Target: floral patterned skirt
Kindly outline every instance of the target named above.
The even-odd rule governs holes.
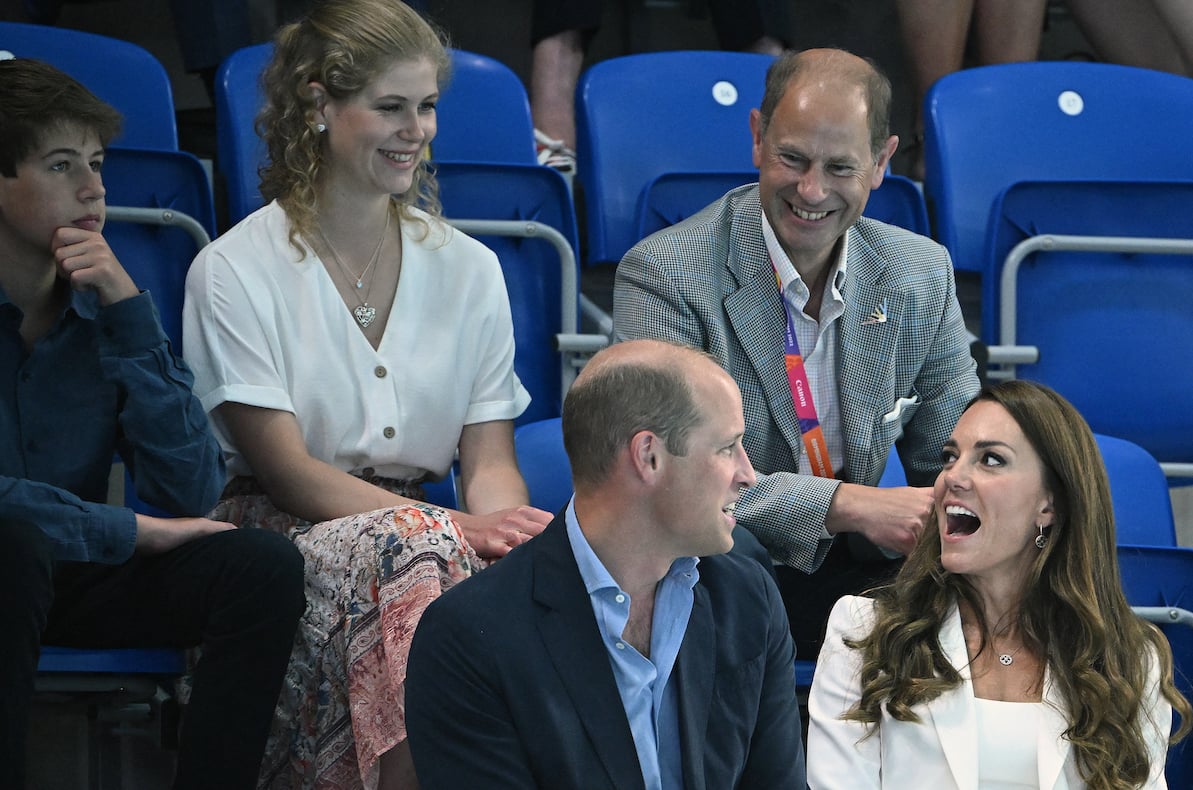
[[[398,506],[310,525],[278,510],[262,493],[238,493],[235,480],[210,516],[246,527],[269,528],[289,535],[304,556],[308,605],[297,634],[261,770],[259,787],[275,790],[377,788],[380,756],[405,739],[404,684],[411,639],[423,610],[444,591],[488,564],[477,556],[454,521],[442,509],[427,505]],[[373,481],[403,496],[421,496],[416,486],[398,481]]]

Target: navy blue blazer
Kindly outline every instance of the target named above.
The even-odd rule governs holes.
[[[422,790],[469,787],[633,790],[645,787],[629,725],[561,514],[539,535],[481,573],[443,594],[424,613],[413,641],[406,680],[406,717],[414,764]],[[734,554],[701,558],[692,614],[676,663],[683,772],[686,790],[725,790],[729,788],[805,789],[805,765],[793,671],[794,652],[785,611],[773,580],[756,561]]]

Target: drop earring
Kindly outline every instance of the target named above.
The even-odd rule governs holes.
[[[1048,537],[1044,534],[1045,526],[1043,525],[1037,525],[1040,534],[1035,539],[1035,544],[1040,551],[1045,548],[1048,542]]]

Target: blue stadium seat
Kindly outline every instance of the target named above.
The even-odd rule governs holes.
[[[1193,611],[1193,549],[1170,547],[1126,546],[1120,545],[1117,550],[1119,567],[1124,591],[1128,602],[1137,613],[1158,624],[1169,640],[1174,656],[1174,671],[1176,686],[1188,698],[1193,698]],[[1193,788],[1193,741],[1187,738],[1176,746],[1170,747],[1165,771],[1168,788]]]
[[[761,105],[766,71],[774,58],[758,54],[712,51],[678,51],[637,54],[614,58],[594,64],[580,76],[576,101],[578,175],[587,209],[587,263],[616,263],[638,239],[640,196],[648,183],[662,174],[698,171],[750,171],[753,166],[748,111]]]
[[[424,501],[448,509],[459,509],[458,498],[456,487],[456,479],[457,469],[454,464],[447,476],[441,481],[430,481],[422,483],[425,496]]]
[[[1057,179],[1031,179],[1010,184],[995,197],[990,210],[985,246],[982,283],[982,339],[989,344],[997,344],[1001,311],[1000,278],[1006,260],[1017,244],[1040,236],[1055,235],[1135,238],[1193,237],[1187,219],[1193,207],[1193,169],[1189,169],[1189,180]]]
[[[1117,543],[1122,544],[1175,547],[1177,543],[1174,514],[1168,483],[1158,462],[1143,448],[1129,441],[1101,434],[1094,434],[1108,475],[1115,517]]]
[[[136,735],[159,747],[172,748],[177,746],[179,707],[169,690],[174,679],[187,669],[184,651],[169,648],[119,649],[100,649],[42,646],[35,682],[35,701],[39,708],[65,704],[67,710],[84,711],[88,738],[87,787],[96,790],[124,787],[129,778],[123,775],[121,738]]]
[[[53,65],[75,78],[97,96],[121,112],[124,117],[123,131],[112,143],[123,146],[172,150],[179,149],[172,88],[164,67],[151,53],[139,46],[123,40],[65,28],[0,21],[0,53],[8,52],[16,57],[38,59]]]
[[[1193,79],[1155,71],[1100,63],[1042,61],[970,68],[947,75],[935,83],[925,99],[925,190],[934,220],[936,237],[949,249],[958,270],[982,272],[984,247],[990,211],[996,196],[1010,184],[1025,180],[1101,178],[1135,180],[1170,179],[1189,158],[1187,142],[1193,135]]]
[[[448,83],[444,86],[437,106],[438,132],[431,146],[431,157],[438,162],[470,161],[538,165],[528,96],[522,81],[510,68],[490,57],[461,50],[451,50],[452,70]]]
[[[529,491],[531,505],[553,513],[561,512],[573,494],[570,463],[563,444],[561,419],[556,417],[520,425],[515,430],[515,447],[519,466]]]
[[[177,353],[182,351],[181,319],[186,275],[195,254],[216,234],[211,186],[205,170],[197,158],[187,152],[121,148],[107,149],[103,170],[108,217],[103,236],[139,288],[149,291],[155,302],[165,330]]]
[[[1038,181],[1017,183],[1007,189],[991,212],[990,271],[985,277],[999,282],[999,328],[991,359],[999,349],[1025,347],[1038,356],[1021,364],[1004,366],[1000,374],[1038,380],[1055,388],[1077,407],[1095,431],[1138,443],[1160,461],[1170,475],[1193,475],[1193,412],[1189,407],[1193,383],[1193,240],[1186,218],[1193,212],[1193,182]]]
[[[575,374],[582,351],[603,345],[603,338],[579,338],[578,270],[575,255],[577,244],[576,221],[566,181],[557,171],[537,165],[449,162],[435,164],[445,216],[494,250],[502,264],[513,317],[516,347],[515,369],[534,400],[517,421],[519,425],[561,415],[562,398]],[[477,221],[489,224],[483,228],[468,223]]]
[[[261,73],[272,55],[273,47],[270,42],[243,48],[229,55],[218,68],[215,83],[218,170],[222,174],[226,193],[229,225],[233,225],[264,204],[259,189],[258,169],[266,158],[265,145],[255,131],[255,120],[263,102],[260,84]]]

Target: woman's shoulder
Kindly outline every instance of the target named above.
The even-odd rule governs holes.
[[[499,274],[500,267],[496,254],[483,243],[454,227],[445,219],[413,207],[405,207],[402,221],[404,235],[411,241],[424,259],[438,267],[459,267],[474,271],[487,269]]]
[[[264,250],[288,248],[296,259],[297,253],[289,243],[290,224],[283,208],[274,201],[258,209],[244,218],[209,243],[200,254],[203,258],[226,256],[236,257],[250,250],[260,254]]]
[[[250,214],[208,244],[196,257],[193,267],[203,270],[236,269],[243,276],[251,274],[262,277],[275,264],[300,262],[306,255],[298,251],[289,241],[290,224],[284,209],[274,201]]]
[[[876,618],[876,602],[873,598],[861,596],[847,595],[837,600],[830,613],[828,624],[828,628],[855,637],[863,635],[872,628]]]

